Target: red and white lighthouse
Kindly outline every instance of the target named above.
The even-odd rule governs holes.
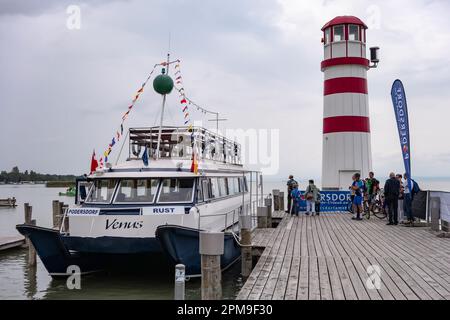
[[[325,24],[323,28],[324,59],[321,64],[321,69],[324,74],[324,104],[323,129],[322,189],[331,190],[347,189],[352,182],[351,178],[354,173],[359,172],[362,177],[367,177],[372,168],[372,162],[367,79],[367,71],[378,63],[377,48],[371,48],[371,59],[374,64],[372,66],[366,56],[366,33],[367,27],[359,18],[352,16],[338,16]]]

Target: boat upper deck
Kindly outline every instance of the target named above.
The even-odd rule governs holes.
[[[139,158],[142,148],[148,147],[149,157],[156,157],[158,149],[158,139],[159,141],[159,154],[160,158],[183,159],[191,160],[194,150],[198,159],[209,160],[235,165],[242,165],[241,152],[241,148],[240,144],[211,131],[201,127],[171,127],[165,126],[161,128],[161,136],[159,133],[160,127],[132,128],[129,129],[129,155],[128,159],[131,160]]]

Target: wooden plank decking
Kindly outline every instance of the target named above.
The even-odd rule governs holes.
[[[25,238],[22,236],[11,236],[9,237],[0,237],[0,251],[1,251],[14,248],[19,247],[25,244]]]
[[[286,299],[361,300],[450,299],[450,239],[439,238],[429,232],[427,228],[411,228],[400,226],[386,226],[386,221],[377,218],[361,221],[350,220],[350,215],[345,213],[326,213],[316,217],[305,216],[295,217],[285,216],[277,228],[257,230],[252,239],[253,245],[266,247],[261,257],[238,295],[237,299]],[[366,268],[371,265],[378,266],[381,271],[381,289],[369,289],[366,284],[369,276]]]

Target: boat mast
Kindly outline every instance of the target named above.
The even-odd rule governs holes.
[[[157,148],[157,153],[156,158],[159,159],[160,157],[160,146],[162,131],[163,120],[164,116],[164,112],[166,100],[166,94],[164,94],[163,97],[162,103],[162,107],[160,121],[159,131],[158,135]],[[169,72],[169,68],[170,54],[168,51],[167,58],[167,69],[166,73],[168,76]]]

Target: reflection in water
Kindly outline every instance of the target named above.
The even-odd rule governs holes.
[[[173,299],[174,275],[172,268],[160,262],[146,274],[134,274],[100,273],[81,276],[81,289],[67,289],[66,279],[52,279],[48,274],[39,258],[36,267],[29,268],[27,264],[27,249],[19,249],[6,252],[0,254],[0,299],[125,299]],[[242,285],[242,280],[240,274],[240,263],[238,262],[222,274],[223,299],[234,299]],[[201,299],[201,278],[191,278],[186,284],[186,300]]]
[[[36,294],[37,290],[37,266],[28,266],[28,253],[24,256],[26,256],[26,260],[24,264],[23,264],[25,279],[24,288],[25,286],[25,292],[28,299],[33,299]]]

